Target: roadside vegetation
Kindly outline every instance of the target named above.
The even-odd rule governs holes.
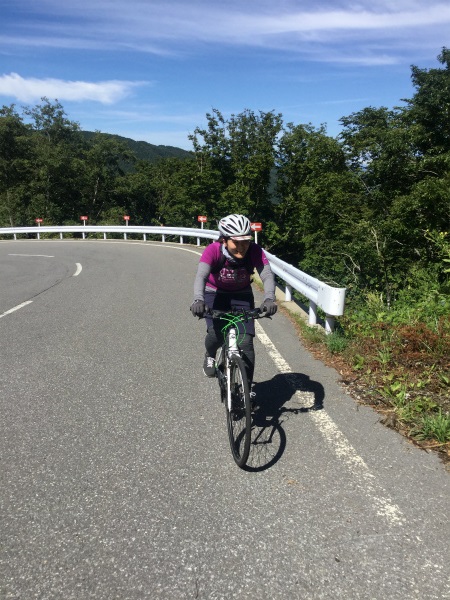
[[[44,99],[35,107],[3,106],[0,110],[0,227],[34,225],[37,217],[46,225],[79,225],[81,215],[88,215],[90,225],[123,224],[123,215],[130,215],[130,224],[198,227],[198,215],[208,216],[207,228],[215,229],[221,216],[237,211],[264,225],[258,240],[267,250],[322,281],[347,289],[347,309],[334,334],[319,340],[317,331],[305,331],[313,343],[343,371],[343,379],[362,401],[369,402],[382,412],[384,421],[420,444],[448,454],[449,441],[450,351],[450,50],[442,47],[436,68],[411,67],[412,98],[399,100],[401,107],[368,107],[341,118],[342,132],[335,138],[328,136],[325,126],[285,123],[280,113],[245,111],[225,117],[217,108],[206,115],[205,124],[195,128],[189,138],[193,151],[155,160],[142,159],[123,138],[102,134],[84,135],[78,124],[68,118],[61,104]]]
[[[326,335],[322,329],[308,326],[303,320],[297,318],[301,336],[308,348],[322,360],[337,370],[346,389],[358,402],[370,405],[378,411],[384,424],[398,431],[420,447],[438,452],[444,461],[450,466],[450,298],[449,279],[441,289],[425,289],[404,290],[393,307],[389,310],[379,295],[370,292],[362,301],[349,303],[345,316],[340,318],[333,333]]]

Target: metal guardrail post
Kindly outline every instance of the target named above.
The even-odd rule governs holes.
[[[334,325],[335,319],[334,317],[330,315],[326,315],[325,322],[325,332],[328,334],[333,332],[334,330]]]
[[[285,289],[285,300],[286,302],[290,302],[292,299],[292,286],[288,284],[286,284]]]
[[[309,324],[312,325],[316,325],[317,323],[317,305],[314,301],[310,301],[309,310]]]

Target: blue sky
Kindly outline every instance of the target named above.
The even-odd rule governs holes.
[[[282,113],[284,123],[326,125],[328,134],[336,137],[341,129],[339,119],[368,106],[393,108],[414,95],[410,80],[410,67],[433,68],[440,66],[436,58],[443,46],[450,47],[450,3],[446,0],[315,0],[97,0],[0,0],[0,105],[35,106],[43,96],[60,101],[70,119],[79,123],[83,130],[98,130],[152,143],[192,149],[187,135],[206,124],[206,114],[216,107],[226,117],[246,110]]]

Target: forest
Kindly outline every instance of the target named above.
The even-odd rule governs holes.
[[[281,113],[247,110],[226,119],[218,108],[206,114],[205,127],[197,127],[189,137],[193,150],[185,156],[142,161],[127,144],[115,137],[99,134],[86,137],[77,123],[70,120],[59,102],[44,98],[34,107],[3,106],[0,111],[0,227],[33,225],[37,216],[49,225],[78,224],[80,215],[89,215],[89,224],[123,224],[123,214],[130,214],[132,224],[198,227],[197,215],[208,215],[208,228],[215,229],[219,218],[235,211],[263,224],[260,243],[272,253],[327,283],[347,288],[349,310],[340,325],[342,348],[348,347],[349,340],[364,334],[364,347],[358,352],[353,344],[350,360],[354,371],[393,377],[376,384],[382,396],[390,401],[412,393],[401,375],[400,353],[408,347],[419,367],[412,383],[426,388],[432,413],[437,399],[448,398],[450,387],[450,133],[450,50],[442,47],[435,68],[424,69],[411,65],[412,98],[399,99],[400,107],[369,107],[341,118],[341,133],[336,137],[327,136],[326,125],[284,123]],[[450,441],[449,406],[441,402],[446,420],[444,441]]]

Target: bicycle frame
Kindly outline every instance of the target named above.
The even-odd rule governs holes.
[[[230,374],[230,359],[232,354],[242,354],[237,343],[237,330],[235,326],[231,325],[228,330],[223,344],[219,353],[218,359],[216,362],[216,372],[221,388],[226,385],[226,398],[228,410],[231,410],[231,397]],[[223,358],[224,365],[224,373],[220,370],[219,366]]]
[[[262,316],[261,309],[257,308],[248,310],[244,309],[236,309],[228,311],[219,311],[213,310],[210,314],[211,318],[223,319],[228,322],[224,327],[226,334],[224,337],[224,342],[219,352],[216,362],[216,373],[221,389],[226,391],[227,409],[231,410],[230,364],[231,355],[235,354],[242,355],[238,342],[238,335],[237,323],[246,321],[250,319],[256,319]],[[223,360],[224,372],[221,371],[220,366]]]
[[[263,316],[260,309],[234,309],[230,311],[210,311],[209,314],[212,318],[221,319],[226,322],[222,330],[224,341],[215,363],[216,373],[219,383],[221,394],[221,401],[226,404],[227,427],[232,455],[237,465],[243,469],[250,453],[252,420],[249,383],[243,358],[239,338],[241,334],[239,324]]]

